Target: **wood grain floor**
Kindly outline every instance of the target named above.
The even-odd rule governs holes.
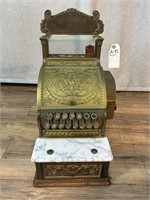
[[[106,134],[109,139],[112,150],[113,151],[114,159],[110,166],[110,174],[112,177],[112,186],[78,187],[63,187],[41,188],[35,188],[32,186],[35,170],[35,166],[30,160],[35,140],[38,136],[38,132],[36,120],[36,86],[24,85],[1,85],[1,110],[0,133],[1,140],[0,149],[0,154],[1,158],[0,165],[0,178],[1,184],[0,199],[11,200],[9,199],[33,200],[56,200],[60,199],[65,200],[97,200],[101,199],[116,200],[128,200],[132,199],[139,200],[148,200],[150,196],[149,184],[150,176],[150,165],[149,158],[150,140],[149,117],[149,93],[139,92],[117,92],[117,110],[114,119],[107,122]]]

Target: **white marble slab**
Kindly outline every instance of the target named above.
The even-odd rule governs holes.
[[[40,163],[43,162],[101,162],[112,161],[113,157],[111,149],[107,138],[103,138],[53,138],[55,139],[47,138],[38,138],[36,141],[33,151],[31,159],[32,162]],[[51,155],[47,153],[48,150],[52,150],[54,151]],[[96,149],[97,153],[93,154],[91,151],[92,149]]]

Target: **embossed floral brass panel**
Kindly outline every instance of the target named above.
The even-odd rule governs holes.
[[[43,171],[44,177],[44,179],[57,178],[61,179],[62,178],[99,178],[101,177],[102,169],[102,163],[81,163],[83,164],[77,163],[72,163],[65,165],[67,164],[50,164],[44,163],[46,164],[42,164]]]
[[[79,58],[75,60],[69,59],[53,59],[52,62],[50,60],[44,64],[41,70],[39,78],[38,93],[38,109],[106,109],[106,91],[103,73],[103,71],[96,59],[90,60],[88,61],[84,59]]]

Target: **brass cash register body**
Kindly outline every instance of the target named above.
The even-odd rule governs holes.
[[[103,33],[104,23],[99,19],[100,15],[98,11],[93,11],[92,17],[73,8],[51,16],[51,10],[46,10],[44,18],[41,23],[41,31],[46,34],[40,38],[42,46],[43,56],[43,64],[40,70],[38,82],[37,97],[37,118],[40,137],[36,141],[31,160],[35,163],[36,171],[34,182],[34,187],[57,186],[102,185],[110,183],[110,178],[108,173],[109,163],[113,158],[107,137],[104,137],[105,131],[106,120],[113,118],[114,112],[116,105],[116,90],[114,78],[109,71],[104,71],[100,64],[100,56],[103,39],[99,34]],[[63,55],[65,54],[49,54],[49,44],[52,34],[91,35],[95,43],[95,47],[88,44],[85,48],[85,54]],[[79,158],[74,158],[77,151],[73,149],[73,155],[69,150],[72,145],[71,141],[78,145],[83,152],[79,155],[85,154],[86,144],[88,149],[84,159],[81,162]],[[56,160],[52,158],[59,155],[57,151],[64,150],[63,143],[67,142],[68,146],[65,146],[66,150],[65,155],[68,159],[63,160],[64,156],[62,152],[60,152],[60,157]],[[93,144],[95,148],[88,147],[88,144]],[[86,158],[90,155],[91,158],[88,162]],[[94,158],[97,154],[99,155],[95,161]],[[102,155],[106,153],[104,157]]]

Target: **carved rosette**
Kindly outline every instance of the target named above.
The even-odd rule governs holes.
[[[44,14],[44,18],[41,22],[40,27],[41,25],[41,32],[47,34],[45,35],[49,37],[53,34],[68,34],[77,35],[75,34],[84,35],[92,35],[96,36],[104,32],[104,25],[102,21],[103,20],[98,19],[100,18],[100,15],[98,11],[94,10],[93,12],[93,16],[88,15],[73,8],[70,8],[63,12],[59,13],[55,15],[51,15],[51,11],[50,10],[46,10]]]

